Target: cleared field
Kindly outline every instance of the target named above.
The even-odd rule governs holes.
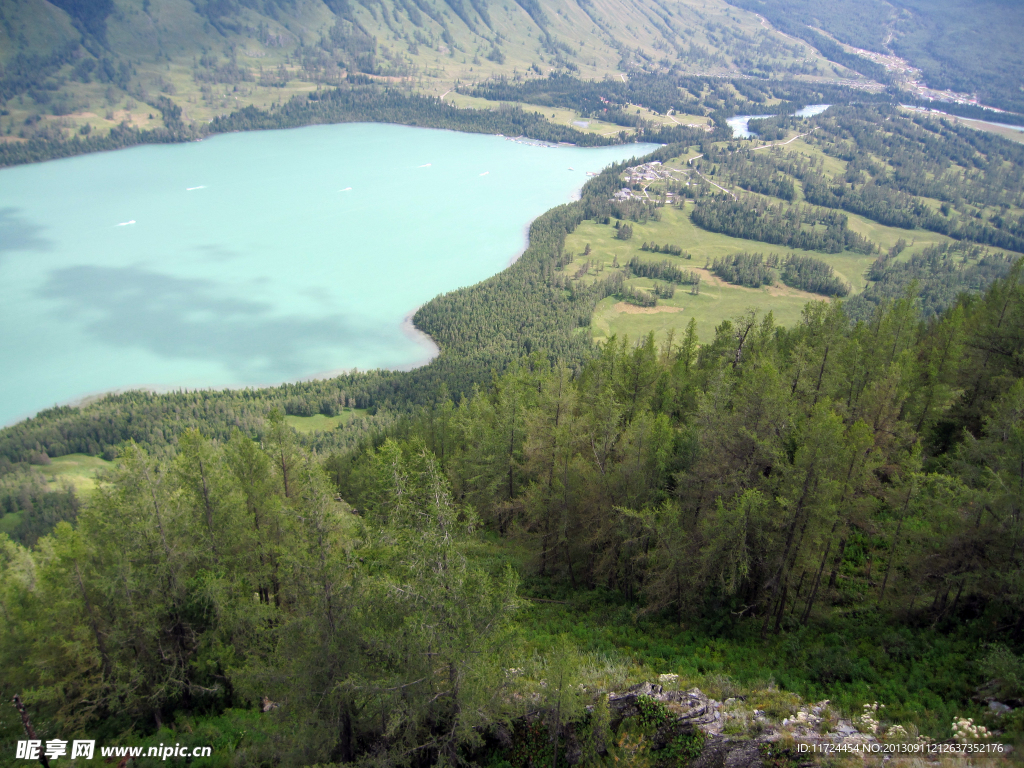
[[[48,466],[32,465],[32,471],[44,478],[49,486],[58,489],[67,483],[71,483],[77,492],[87,494],[93,491],[97,486],[96,478],[99,473],[113,467],[114,463],[98,457],[81,454],[69,454],[69,455],[53,458]]]
[[[9,513],[0,517],[0,534],[5,534],[9,535],[15,532],[20,524],[23,516],[23,512],[19,511],[14,513]]]
[[[590,220],[584,222],[566,239],[566,251],[575,257],[563,270],[572,276],[589,259],[592,267],[581,279],[586,284],[607,277],[616,262],[622,267],[635,255],[646,261],[667,260],[681,269],[701,273],[700,294],[691,296],[690,286],[677,286],[674,298],[660,300],[653,310],[632,306],[612,297],[600,301],[592,318],[591,333],[600,342],[615,335],[637,338],[654,331],[660,339],[672,328],[679,336],[694,317],[701,342],[711,340],[717,325],[752,308],[762,315],[771,310],[778,325],[791,326],[799,320],[802,308],[809,301],[830,300],[822,296],[793,289],[781,284],[753,289],[722,282],[706,269],[714,259],[742,252],[770,254],[775,253],[784,259],[791,254],[809,255],[828,263],[851,287],[851,296],[864,289],[865,273],[877,256],[848,252],[836,254],[799,250],[708,232],[695,226],[688,217],[692,204],[688,202],[685,210],[669,207],[661,209],[662,219],[644,224],[632,223],[634,234],[630,240],[616,240],[614,223],[607,225]],[[945,236],[921,230],[909,231],[882,225],[855,215],[848,215],[850,228],[888,250],[902,237],[909,245],[899,258],[906,260],[929,245],[949,241]],[[640,251],[644,241],[679,246],[691,259]],[[632,278],[626,283],[635,287],[651,287],[655,282],[645,278]],[[585,258],[582,254],[589,244],[591,251]],[[683,164],[673,160],[672,165],[678,167]]]
[[[596,341],[605,341],[613,335],[638,339],[653,331],[660,341],[670,330],[675,330],[678,339],[692,318],[696,319],[698,338],[705,343],[714,337],[715,329],[723,320],[733,318],[752,308],[762,316],[771,310],[777,324],[791,326],[799,320],[802,309],[808,301],[827,300],[822,297],[784,287],[751,289],[722,282],[705,270],[701,269],[702,278],[699,295],[691,295],[687,286],[678,289],[673,299],[660,300],[655,312],[621,302],[613,296],[600,301],[590,323]],[[633,279],[630,284],[642,285],[642,279]]]
[[[659,300],[659,312],[645,312],[610,297],[599,302],[590,328],[598,341],[617,335],[637,338],[653,331],[661,338],[670,328],[682,333],[691,318],[696,318],[699,337],[706,341],[713,337],[715,327],[725,319],[733,318],[751,307],[762,313],[772,310],[779,324],[791,325],[799,319],[801,309],[807,302],[825,298],[784,286],[765,287],[754,289],[724,283],[705,269],[714,259],[740,252],[778,253],[783,256],[793,253],[807,253],[704,231],[692,224],[687,211],[664,207],[661,222],[650,221],[646,224],[633,224],[633,239],[625,241],[615,239],[615,227],[591,221],[583,222],[566,240],[566,251],[581,255],[589,243],[592,252],[586,258],[577,255],[566,271],[572,273],[588,258],[594,266],[583,281],[589,282],[603,278],[616,260],[622,266],[636,255],[647,261],[668,260],[680,269],[698,271],[701,275],[700,295],[691,295],[689,286],[678,286],[674,298]],[[844,268],[844,272],[859,275],[871,261],[859,256],[812,254]],[[691,255],[691,259],[641,251],[640,246],[645,241],[678,246]],[[645,278],[631,278],[627,284],[639,287],[650,287],[654,282]],[[680,311],[665,312],[670,307]]]
[[[285,417],[285,422],[298,432],[304,434],[320,431],[330,431],[349,420],[355,415],[363,415],[368,412],[364,409],[350,409],[346,408],[340,415],[330,417],[320,414],[306,417],[289,415]]]
[[[776,151],[802,154],[814,160],[820,160],[823,164],[823,169],[825,173],[833,176],[846,174],[847,162],[824,153],[819,147],[806,143],[802,137],[786,144],[781,144],[776,147],[757,150],[759,152],[771,152]],[[799,133],[805,132],[806,128]]]

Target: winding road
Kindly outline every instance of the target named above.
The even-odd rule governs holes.
[[[816,129],[816,127],[810,131],[795,136],[784,142],[777,142],[763,145],[755,148],[751,151],[756,151],[778,146],[785,146],[796,140],[808,135]],[[694,168],[694,172],[706,182],[730,195],[735,201],[739,198],[731,191],[715,183],[702,174],[698,169]],[[702,157],[704,154],[699,154],[687,160],[688,165],[692,165],[693,161]]]

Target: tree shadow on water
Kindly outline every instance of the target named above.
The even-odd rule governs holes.
[[[378,330],[362,327],[340,314],[280,315],[270,303],[246,298],[228,294],[224,286],[209,280],[176,277],[136,267],[76,266],[53,271],[39,292],[40,297],[60,302],[68,318],[79,323],[89,333],[108,345],[144,349],[164,358],[218,361],[248,380],[261,381],[299,376],[312,364],[308,351],[339,346],[339,341],[356,350],[371,349],[387,343]],[[332,361],[323,368],[338,367],[345,361]]]
[[[0,264],[4,259],[6,253],[20,251],[47,251],[52,249],[54,243],[41,235],[44,230],[41,226],[33,224],[26,219],[16,207],[0,208]]]

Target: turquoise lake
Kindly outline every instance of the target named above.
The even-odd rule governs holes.
[[[326,375],[340,370],[412,367],[429,359],[437,349],[406,322],[411,312],[435,295],[485,279],[507,266],[525,247],[527,224],[547,209],[576,197],[589,172],[651,150],[652,144],[588,149],[534,146],[494,136],[376,124],[345,124],[276,131],[230,134],[188,144],[148,146],[0,170],[0,424],[6,424],[51,406],[107,391],[141,387],[157,389],[254,386]]]

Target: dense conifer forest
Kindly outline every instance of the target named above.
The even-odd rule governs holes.
[[[793,255],[787,259],[782,271],[781,277],[782,281],[791,286],[799,289],[836,297],[843,297],[849,295],[850,287],[840,277],[836,276],[833,268],[819,259],[805,256]]]
[[[722,196],[700,201],[693,210],[691,217],[696,224],[707,230],[741,238],[789,246],[795,248],[835,253],[848,250],[870,254],[876,246],[865,238],[848,229],[846,217],[833,211],[808,207],[785,208],[781,205],[772,205],[762,200],[732,200]]]

